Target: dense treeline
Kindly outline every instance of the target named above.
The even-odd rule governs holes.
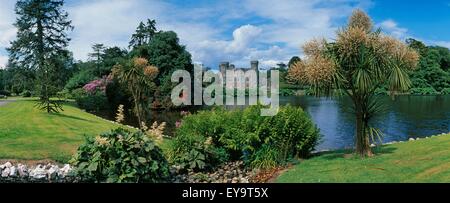
[[[137,58],[146,59],[150,65],[158,68],[158,74],[156,78],[156,88],[151,94],[145,96],[149,106],[155,108],[171,108],[170,93],[174,84],[169,80],[173,71],[181,69],[192,71],[193,67],[190,53],[186,51],[185,46],[180,45],[178,35],[172,31],[157,30],[155,20],[149,20],[138,25],[135,33],[130,36],[130,42],[128,48],[123,48],[115,46],[107,47],[102,44],[92,44],[92,52],[88,54],[88,59],[84,61],[75,61],[71,52],[66,49],[70,39],[65,31],[73,29],[68,13],[61,9],[65,1],[45,1],[23,0],[16,3],[16,13],[19,17],[15,25],[18,29],[18,36],[8,49],[10,58],[5,70],[0,70],[0,88],[2,94],[21,95],[25,93],[38,97],[50,103],[55,101],[59,98],[75,99],[79,106],[87,110],[97,110],[109,108],[116,109],[119,104],[124,104],[127,108],[131,108],[130,94],[125,84],[120,84],[112,74],[114,67],[119,64],[123,65]],[[41,28],[37,31],[34,27]]]
[[[446,94],[450,94],[450,50],[446,48],[437,46],[427,46],[423,43],[414,39],[408,39],[407,42],[410,47],[415,49],[419,52],[420,56],[420,61],[417,69],[410,72],[410,76],[412,81],[412,86],[411,93],[418,94],[435,94],[440,92]]]
[[[450,94],[450,50],[447,48],[439,46],[427,46],[422,42],[411,38],[406,40],[407,45],[415,50],[419,53],[420,57],[419,63],[416,69],[409,71],[408,73],[411,80],[411,87],[408,93],[415,95],[427,95],[446,94]],[[296,81],[290,81],[285,78],[280,80],[281,94],[290,95],[295,94],[295,91],[301,89],[306,90],[306,94],[312,94],[312,92],[308,86],[303,86]],[[377,94],[388,94],[386,83],[385,85],[377,89]],[[300,57],[294,56],[290,61],[288,67],[291,67],[296,62],[301,61]],[[283,74],[279,75],[283,77]]]
[[[157,87],[151,99],[151,105],[155,108],[171,108],[169,95],[173,85],[170,81],[170,75],[174,70],[181,69],[192,71],[193,67],[190,53],[186,51],[185,46],[180,45],[177,34],[172,31],[157,30],[155,20],[149,20],[139,24],[135,32],[130,38],[129,46],[125,48],[115,46],[107,47],[102,44],[92,44],[92,50],[87,61],[75,61],[71,52],[64,48],[70,40],[65,35],[58,37],[65,41],[64,46],[56,47],[45,45],[46,49],[51,50],[51,56],[43,55],[46,64],[39,68],[39,53],[32,47],[28,47],[24,41],[40,41],[27,35],[27,26],[18,22],[16,26],[22,26],[21,40],[16,40],[9,49],[10,55],[10,60],[5,69],[0,71],[0,89],[4,95],[8,93],[18,95],[31,92],[34,96],[42,96],[43,79],[48,81],[53,90],[50,94],[54,97],[81,97],[81,90],[86,84],[106,77],[111,74],[112,68],[117,65],[138,57],[148,60],[149,64],[158,67],[159,73],[156,81]],[[443,47],[426,45],[422,42],[414,39],[408,39],[407,44],[412,48],[416,49],[420,55],[420,61],[417,69],[409,72],[412,84],[409,93],[414,94],[450,94],[450,49]],[[116,91],[125,89],[118,82],[113,79],[108,85],[104,93],[96,94],[97,98],[108,102],[108,106],[97,102],[93,107],[90,103],[86,107],[92,110],[100,108],[116,108],[120,103],[125,104],[129,103],[129,96],[126,91]],[[296,84],[290,84],[286,81],[287,69],[280,67],[281,73],[281,93],[286,95],[293,94],[295,90],[300,88],[307,89],[307,87],[300,87]],[[70,21],[66,15],[60,17],[62,25],[56,25],[70,28]],[[17,11],[20,15],[40,17],[35,13],[26,13],[18,7]],[[51,80],[43,78],[42,72],[51,69],[52,74]],[[298,57],[293,57],[286,66],[289,67],[296,62],[302,60]],[[387,89],[385,86],[376,91],[381,94],[385,94]],[[61,4],[55,4],[53,10],[60,10]],[[29,48],[30,52],[22,53],[21,48]],[[27,7],[26,0],[17,6]],[[57,41],[61,39],[52,39]]]

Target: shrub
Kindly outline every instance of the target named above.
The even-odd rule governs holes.
[[[305,95],[311,96],[315,95],[314,89],[310,88],[307,88],[305,91]]]
[[[164,157],[161,150],[150,138],[140,131],[136,132],[132,132],[122,129],[117,129],[107,133],[103,134],[94,138],[88,136],[85,143],[81,145],[71,161],[75,168],[76,174],[81,178],[83,182],[97,182],[120,183],[136,183],[140,182],[151,183],[167,182],[170,177],[169,168],[167,161]]]
[[[6,90],[0,90],[0,95],[9,96],[7,97],[11,96],[11,92]]]
[[[115,110],[119,107],[118,106],[122,104],[126,107],[131,107],[132,103],[129,98],[132,97],[127,94],[127,93],[125,89],[121,86],[117,80],[112,80],[106,87],[105,93],[107,98],[110,105],[111,110]]]
[[[179,165],[197,170],[202,170],[215,167],[220,164],[229,159],[234,160],[244,160],[247,165],[254,167],[268,168],[284,164],[289,158],[298,157],[307,157],[318,143],[320,137],[318,128],[312,122],[306,113],[300,108],[288,106],[282,107],[277,115],[272,117],[266,117],[260,116],[260,111],[263,106],[254,106],[246,108],[244,111],[226,111],[222,109],[214,109],[210,111],[204,111],[186,117],[176,132],[176,137],[169,149],[170,153],[169,160]],[[205,164],[195,164],[196,160],[199,160]]]
[[[450,94],[450,88],[444,88],[443,90],[442,88],[441,94],[444,95]]]
[[[226,127],[225,131],[219,138],[220,143],[227,149],[234,159],[240,159],[242,158],[247,159],[247,156],[244,157],[243,155],[250,155],[258,149],[263,143],[264,138],[260,137],[260,133],[259,129],[263,124],[269,117],[260,116],[261,110],[260,106],[251,106],[242,111],[238,111],[230,112],[228,116],[223,119],[227,119]]]
[[[280,94],[282,96],[291,96],[295,95],[295,91],[291,89],[280,89],[279,95]]]
[[[202,170],[208,170],[228,160],[228,153],[222,147],[218,147],[216,142],[213,141],[218,139],[217,135],[219,135],[224,132],[223,125],[224,120],[222,114],[227,112],[221,109],[220,110],[210,111],[202,111],[194,116],[187,116],[179,127],[176,132],[176,136],[169,146],[168,159],[173,163],[180,166],[185,169],[189,169],[197,171]]]
[[[374,92],[375,95],[388,95],[388,90],[384,87],[380,88],[377,88]]]
[[[271,169],[281,164],[279,161],[280,154],[277,150],[273,148],[268,145],[263,145],[259,150],[254,153],[252,157],[248,160],[251,160],[250,165],[251,167],[261,169]]]
[[[437,91],[432,87],[427,87],[425,88],[412,88],[410,89],[410,93],[414,95],[435,95],[440,93]]]
[[[70,93],[70,91],[66,89],[62,89],[64,90],[59,91],[56,95],[58,98],[66,100],[64,99],[74,99]]]
[[[280,111],[275,117],[268,117],[260,126],[258,130],[259,137],[266,144],[280,152],[280,161],[284,161],[291,156],[298,156],[302,158],[307,158],[317,145],[320,138],[319,130],[313,123],[307,114],[300,108],[289,106],[287,106],[280,109]]]
[[[20,96],[27,98],[32,96],[32,93],[30,91],[26,90],[20,94],[22,95]]]
[[[72,91],[72,94],[77,103],[79,107],[88,111],[97,111],[104,110],[109,108],[109,103],[108,99],[106,95],[106,89],[107,85],[111,83],[111,77],[109,76],[101,79],[95,80],[85,85],[84,85],[82,89],[77,89]]]
[[[108,100],[104,92],[99,91],[91,94],[86,93],[83,89],[77,89],[72,92],[72,96],[73,96],[79,108],[83,109],[87,111],[97,111],[104,110],[109,108]]]
[[[101,79],[95,80],[94,80],[83,86],[83,88],[87,93],[92,94],[93,94],[100,91],[105,93],[107,85],[112,82],[112,76],[108,76],[107,78],[106,76]]]
[[[76,74],[71,78],[69,80],[66,84],[64,88],[70,91],[80,88],[81,88],[88,83],[96,79],[96,76],[89,70],[82,70]]]
[[[72,90],[70,93],[69,97],[70,99],[74,99],[76,100],[78,98],[86,96],[88,94],[81,88],[77,88],[79,89]]]

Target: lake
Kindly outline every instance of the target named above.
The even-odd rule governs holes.
[[[385,112],[379,115],[374,120],[373,125],[381,130],[384,134],[383,142],[400,141],[404,141],[410,138],[420,138],[438,134],[450,132],[450,95],[440,95],[438,96],[397,96],[394,101],[390,96],[384,96],[381,98],[386,108]],[[280,103],[285,104],[290,104],[296,106],[301,106],[311,117],[320,129],[323,136],[321,144],[317,148],[318,150],[333,149],[339,149],[352,147],[354,143],[354,132],[355,124],[354,117],[348,110],[348,106],[352,105],[349,98],[320,98],[308,96],[300,96],[298,97],[286,97],[280,98]]]
[[[420,138],[438,134],[450,132],[450,95],[428,96],[397,96],[394,101],[390,96],[381,96],[383,104],[387,107],[384,113],[381,114],[373,120],[373,125],[381,130],[384,134],[383,142],[404,141],[410,138]],[[280,104],[285,105],[289,104],[295,106],[300,106],[309,114],[314,122],[320,129],[322,136],[321,144],[315,149],[321,150],[351,148],[354,144],[354,130],[355,124],[354,117],[350,112],[351,100],[345,97],[335,98],[321,98],[310,96],[291,96],[289,97],[280,97]],[[182,118],[179,112],[162,111],[164,112],[153,112],[151,122],[157,121],[167,123],[167,129],[166,134],[171,135],[175,126],[175,122]],[[103,117],[114,120],[114,113],[99,114]],[[127,119],[126,124],[135,124],[134,119]],[[199,108],[192,110],[190,111],[195,112]]]

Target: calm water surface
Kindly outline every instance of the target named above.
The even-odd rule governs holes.
[[[393,100],[388,96],[380,98],[386,107],[386,111],[374,119],[373,125],[381,130],[385,134],[383,142],[400,141],[408,140],[410,138],[420,138],[437,134],[450,132],[450,95],[444,96],[400,96]],[[331,99],[306,96],[300,97],[288,97],[280,98],[280,103],[300,106],[309,113],[313,120],[319,127],[323,135],[322,142],[317,149],[338,149],[351,147],[354,143],[354,129],[355,125],[354,116],[350,113],[348,107],[352,104],[349,98],[335,98]]]
[[[386,107],[385,112],[379,115],[373,120],[373,125],[381,130],[384,134],[383,142],[400,141],[408,140],[410,138],[419,138],[437,134],[450,132],[450,95],[444,96],[399,96],[394,100],[388,96],[380,98]],[[355,125],[354,117],[350,112],[351,100],[345,97],[339,98],[321,98],[309,96],[294,96],[290,97],[280,97],[280,104],[285,105],[289,104],[295,106],[300,106],[308,113],[320,129],[322,136],[321,143],[316,150],[348,148],[354,146],[354,129]],[[175,126],[175,122],[181,119],[180,112],[165,112],[153,112],[151,121],[166,122],[167,126],[166,134],[171,135]],[[101,115],[107,118],[114,120],[114,112]],[[137,123],[130,119],[127,123],[132,124]]]

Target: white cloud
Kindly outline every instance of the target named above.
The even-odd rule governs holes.
[[[450,49],[450,41],[431,41],[430,43],[435,45],[445,47]]]
[[[248,67],[251,60],[259,60],[261,65],[267,67],[274,66],[281,61],[286,63],[293,55],[301,55],[300,46],[306,41],[316,37],[334,38],[336,29],[343,25],[354,8],[362,8],[367,10],[372,4],[372,0],[312,0],[308,1],[288,0],[279,0],[275,3],[256,0],[241,0],[215,1],[203,3],[196,5],[176,5],[168,1],[148,0],[82,0],[78,1],[67,1],[66,7],[75,29],[70,35],[72,39],[69,48],[73,52],[76,59],[85,60],[94,43],[102,43],[109,46],[127,47],[131,35],[140,21],[144,21],[149,18],[157,20],[157,27],[162,30],[173,30],[178,34],[181,43],[185,45],[192,56],[194,62],[202,63],[216,69],[221,61],[229,61],[240,67]],[[8,45],[10,40],[14,38],[15,30],[12,24],[14,20],[13,8],[14,1],[0,0],[1,3],[8,2],[0,7],[0,55],[1,49]],[[387,32],[400,39],[408,36],[408,30],[399,26],[394,20],[386,20],[377,25]],[[6,61],[4,56],[0,61],[0,65]],[[444,46],[450,46],[444,42],[439,42]]]
[[[247,55],[251,52],[254,40],[261,34],[261,29],[255,26],[251,25],[244,25],[234,30],[233,35],[233,39],[228,41],[224,40],[216,40],[204,39],[193,45],[188,47],[190,48],[193,55],[193,60],[207,64],[207,65],[216,64],[218,65],[218,61],[229,61],[234,62],[240,60],[243,56]]]
[[[337,28],[338,20],[346,19],[355,7],[361,7],[365,8],[370,5],[370,1],[343,0],[335,1],[326,1],[326,4],[321,0],[307,1],[283,0],[274,4],[266,3],[257,0],[237,1],[231,6],[229,1],[222,7],[227,15],[221,19],[243,20],[248,16],[254,16],[264,19],[260,25],[252,25],[242,26],[233,31],[233,39],[227,41],[218,39],[211,38],[205,39],[194,47],[192,52],[196,61],[201,61],[209,65],[217,66],[219,61],[229,61],[237,65],[248,67],[249,60],[260,60],[262,66],[273,66],[280,62],[287,62],[293,55],[300,55],[300,47],[304,42],[313,38],[321,36],[329,38],[333,37]],[[240,34],[246,36],[241,42]],[[238,12],[232,8],[238,8]]]
[[[377,25],[385,32],[401,40],[405,40],[408,38],[412,38],[423,42],[428,45],[432,45],[445,47],[450,49],[450,41],[440,41],[425,39],[415,36],[411,35],[408,30],[408,29],[400,27],[396,21],[390,19],[384,21]]]
[[[185,44],[193,56],[193,61],[203,63],[208,66],[217,67],[220,61],[228,61],[248,67],[249,60],[260,59],[262,64],[272,65],[281,61],[286,62],[292,55],[299,55],[299,47],[305,41],[317,36],[332,37],[336,28],[334,20],[347,17],[353,8],[368,5],[369,0],[350,0],[326,1],[325,5],[323,0],[305,1],[286,0],[272,4],[263,3],[255,0],[216,2],[203,7],[185,8],[159,1],[131,0],[127,1],[113,0],[100,0],[95,2],[85,1],[69,7],[69,13],[73,21],[75,28],[70,47],[77,59],[85,59],[90,50],[93,43],[103,43],[110,46],[114,45],[126,47],[130,36],[139,22],[148,18],[157,19],[158,27],[164,30],[173,30],[178,33],[181,43]],[[266,23],[233,26],[232,23],[248,20],[249,16],[264,19]],[[230,29],[234,29],[233,33],[228,34]]]
[[[129,38],[139,23],[147,18],[155,18],[159,13],[159,7],[160,5],[155,2],[149,7],[146,2],[141,0],[129,0],[125,1],[121,0],[100,0],[96,1],[82,1],[81,3],[68,7],[69,16],[72,20],[75,30],[71,36],[72,40],[69,48],[74,51],[75,58],[80,59],[86,59],[88,54],[91,50],[91,46],[95,43],[102,43],[108,46],[116,46],[127,47],[128,45]]]
[[[233,39],[234,39],[227,48],[227,52],[239,52],[244,50],[248,48],[248,46],[252,44],[251,43],[255,41],[255,38],[259,36],[262,30],[259,28],[255,26],[251,25],[245,25],[240,27],[233,32]]]
[[[15,38],[17,30],[13,27],[11,28],[6,28],[4,29],[0,28],[1,32],[0,39],[0,47],[7,47],[9,46],[11,41]]]
[[[82,0],[66,4],[66,8],[75,28],[74,32],[69,35],[72,39],[68,48],[74,52],[75,59],[86,59],[93,43],[102,43],[108,46],[115,46],[126,47],[130,37],[139,22],[148,18],[156,19],[159,28],[165,30],[173,30],[178,33],[181,43],[186,44],[187,48],[191,53],[195,62],[202,62],[206,65],[216,67],[220,61],[231,61],[237,65],[248,66],[249,60],[260,60],[262,65],[271,66],[281,61],[286,62],[292,55],[299,55],[299,48],[302,43],[316,36],[332,37],[335,29],[335,20],[343,18],[349,15],[354,7],[363,7],[368,4],[369,0],[336,0],[330,1],[319,0],[305,1],[285,0],[275,3],[262,3],[256,0],[214,2],[207,5],[188,8],[157,0],[150,1],[142,0],[100,0],[94,1]],[[0,33],[0,44],[4,44],[14,36],[15,30],[11,30],[11,22],[6,22],[10,30]],[[263,22],[246,25],[235,24],[237,22],[243,22],[254,17],[260,18]],[[12,8],[1,7],[11,13]],[[231,34],[228,30],[235,30]],[[14,15],[4,14],[8,16]]]
[[[2,50],[3,50],[10,45],[10,41],[14,39],[16,34],[16,30],[14,26],[13,25],[15,18],[14,10],[14,6],[15,2],[14,1],[6,0],[0,0],[1,5],[0,8],[0,67],[4,67],[6,65],[7,61],[7,57],[4,55],[2,55]]]
[[[68,8],[69,14],[75,28],[72,38],[70,49],[74,51],[75,58],[84,60],[91,51],[92,44],[97,43],[102,43],[108,46],[112,46],[127,47],[131,36],[134,32],[139,22],[149,19],[156,19],[157,23],[157,28],[163,30],[174,30],[179,36],[181,43],[187,45],[188,51],[195,52],[196,44],[206,39],[211,39],[219,33],[215,29],[203,22],[189,21],[189,19],[197,19],[199,15],[192,15],[192,12],[188,12],[180,10],[173,6],[161,1],[131,0],[124,1],[122,0],[100,0],[94,2],[86,1]],[[198,9],[196,14],[206,14],[207,11],[200,11]]]
[[[398,23],[391,19],[389,19],[380,23],[379,26],[382,30],[390,34],[395,37],[400,39],[404,39],[407,37],[408,29],[400,27],[399,27]]]
[[[304,42],[312,38],[321,36],[329,38],[333,37],[336,29],[351,13],[356,7],[365,7],[369,5],[370,1],[343,0],[333,1],[314,0],[310,1],[281,0],[274,4],[264,4],[257,0],[247,0],[247,9],[260,16],[270,19],[273,23],[264,24],[264,39],[269,43],[275,43],[279,42],[287,44],[290,48],[294,48],[298,49]]]
[[[0,56],[0,69],[4,69],[6,64],[7,64],[8,60],[8,57],[6,56]]]

